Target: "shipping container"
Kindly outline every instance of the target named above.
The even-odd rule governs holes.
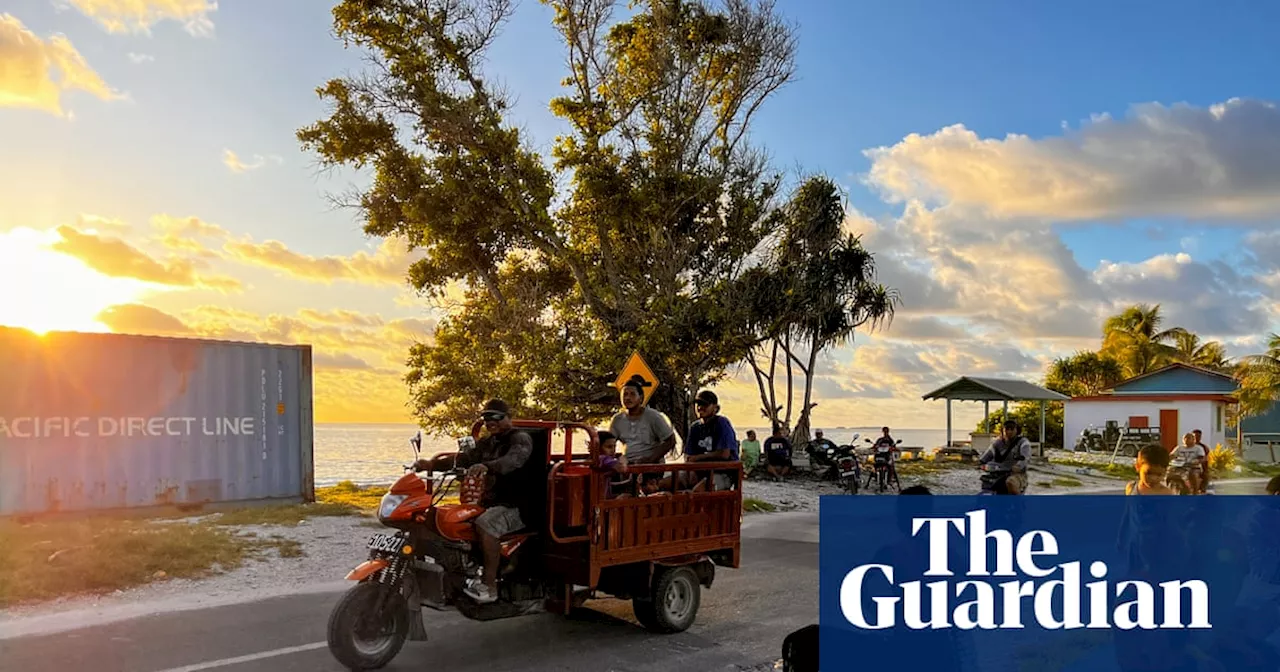
[[[274,345],[146,336],[60,332],[37,335],[25,330],[0,327],[0,516],[182,504],[314,500],[312,377],[311,347],[307,345]]]

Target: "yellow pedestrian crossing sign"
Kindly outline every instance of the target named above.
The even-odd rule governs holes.
[[[625,384],[634,378],[638,378],[643,392],[644,403],[648,402],[658,385],[658,381],[656,376],[638,352],[635,351],[615,381],[615,386],[620,392]]]

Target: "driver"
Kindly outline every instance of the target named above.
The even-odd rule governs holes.
[[[497,599],[497,574],[500,562],[500,538],[526,527],[520,511],[533,505],[531,494],[521,487],[514,473],[526,464],[532,452],[532,439],[526,432],[514,429],[508,404],[499,399],[492,399],[484,405],[481,416],[488,435],[479,441],[473,450],[459,454],[455,463],[456,467],[468,467],[467,476],[487,476],[490,484],[485,502],[487,510],[475,519],[474,526],[481,543],[484,565],[482,582],[470,581],[463,592],[479,603],[491,603]]]
[[[836,447],[834,443],[830,440],[825,438],[823,430],[816,430],[814,439],[812,442],[813,449],[825,455],[828,449],[831,449]]]
[[[896,441],[891,437],[890,428],[886,426],[887,427],[882,427],[882,436],[877,439],[873,446],[874,449],[878,452],[882,450],[890,450],[896,446]]]
[[[1004,422],[1000,438],[996,439],[979,458],[979,466],[994,462],[996,471],[1009,473],[1005,482],[1005,487],[1009,495],[1020,495],[1025,489],[1027,479],[1026,470],[1031,454],[1030,441],[1019,433],[1019,424],[1011,419]]]

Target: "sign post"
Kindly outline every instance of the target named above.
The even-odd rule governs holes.
[[[638,352],[634,352],[624,368],[615,381],[615,386],[620,392],[625,384],[633,379],[639,379],[643,393],[643,402],[647,404],[659,384],[656,376]]]

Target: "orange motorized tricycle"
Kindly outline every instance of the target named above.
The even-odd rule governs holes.
[[[520,475],[543,490],[545,516],[525,522],[528,527],[502,538],[497,601],[480,604],[464,592],[467,582],[479,578],[483,563],[472,522],[486,510],[469,496],[456,503],[443,503],[453,486],[461,484],[466,470],[454,468],[456,453],[420,459],[421,433],[411,440],[416,460],[382,498],[377,515],[380,522],[395,532],[375,535],[368,541],[369,558],[346,576],[357,582],[335,606],[328,624],[328,647],[337,660],[352,670],[380,669],[394,658],[407,640],[426,641],[422,609],[454,610],[471,619],[483,621],[551,611],[566,614],[586,600],[606,595],[632,601],[637,620],[652,632],[681,633],[693,624],[700,604],[700,588],[712,586],[716,566],[739,567],[742,494],[740,462],[630,466],[628,472],[643,474],[675,473],[661,492],[639,491],[639,478],[630,479],[633,492],[619,493],[609,487],[610,474],[598,469],[599,445],[594,428],[579,424],[516,420],[514,427],[531,435],[533,450]],[[730,490],[716,490],[712,472],[730,473]],[[573,453],[575,433],[586,433],[587,453]],[[698,491],[678,491],[679,486],[705,476]],[[552,450],[555,431],[564,432],[563,451]],[[477,422],[471,438],[479,438],[482,426]]]

